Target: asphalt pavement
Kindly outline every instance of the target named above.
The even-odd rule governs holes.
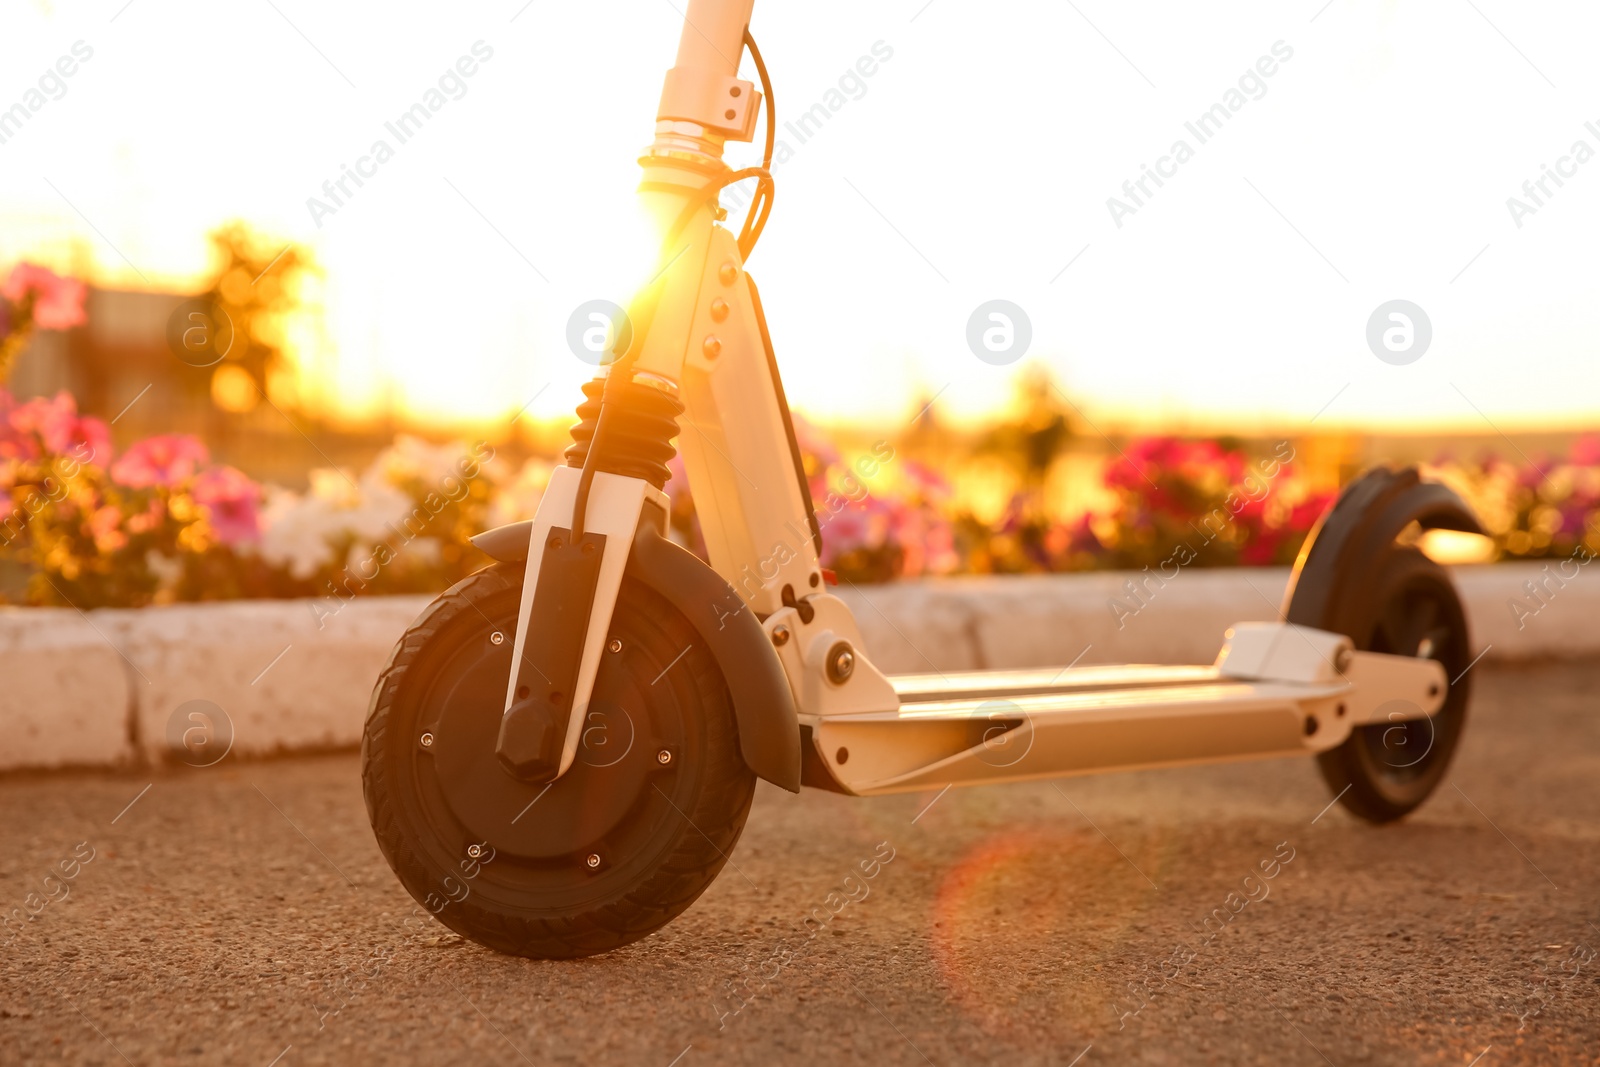
[[[0,777],[0,993],[0,1064],[635,1064],[688,1067],[710,1064],[1473,1064],[1600,1064],[1600,664],[1550,664],[1521,668],[1476,666],[1477,699],[1450,779],[1420,811],[1398,825],[1373,829],[1336,808],[1310,760],[1279,760],[861,800],[808,791],[797,798],[763,784],[731,865],[694,907],[654,937],[601,958],[546,963],[499,956],[443,929],[405,924],[414,907],[379,854],[367,822],[354,753],[130,773],[77,773]]]

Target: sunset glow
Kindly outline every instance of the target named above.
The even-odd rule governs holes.
[[[1580,429],[1600,415],[1594,261],[1571,236],[1600,222],[1600,198],[1580,171],[1536,212],[1507,216],[1506,201],[1586,133],[1580,115],[1547,106],[1549,87],[1480,25],[1422,23],[1407,10],[1367,3],[1313,25],[1276,24],[1270,8],[1171,12],[1159,37],[1112,23],[1140,47],[1135,71],[1065,10],[1055,13],[931,11],[917,19],[833,3],[796,20],[773,8],[756,14],[778,95],[777,204],[754,261],[791,400],[817,421],[900,425],[934,395],[943,419],[967,426],[1009,412],[1018,371],[1045,367],[1097,426],[1251,431],[1303,425],[1454,430]],[[0,61],[12,72],[47,71],[79,41],[93,54],[0,149],[0,262],[28,256],[110,285],[185,290],[205,275],[205,232],[233,217],[309,249],[325,271],[306,321],[290,324],[299,395],[336,421],[363,421],[393,409],[404,421],[494,425],[512,417],[564,418],[590,368],[566,351],[566,319],[583,301],[621,296],[650,254],[631,242],[637,166],[680,17],[669,5],[417,13],[373,35],[354,12],[187,5],[158,19],[138,6],[70,10],[40,3],[0,15]],[[1402,369],[1373,360],[1362,334],[1372,308],[1400,295],[1427,308],[1437,334],[1427,359]],[[1022,363],[994,368],[972,359],[963,332],[973,307],[999,295],[1028,310],[1034,339]],[[1261,55],[1278,59],[1243,107],[1147,199],[1137,185],[1197,116],[1231,92]],[[1405,143],[1379,170],[1346,166],[1388,124]],[[1462,106],[1414,125],[1443,81]],[[1541,63],[1587,78],[1588,64],[1557,53]],[[958,129],[982,130],[969,153],[945,151]],[[1000,105],[1026,96],[1056,118]],[[1506,375],[1507,359],[1538,367],[1539,374]],[[960,52],[964,78],[948,78],[950,57]],[[731,146],[736,165],[756,149]]]

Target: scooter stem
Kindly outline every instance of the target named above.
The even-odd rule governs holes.
[[[652,180],[649,169],[652,160],[678,160],[707,173],[722,170],[722,148],[725,141],[750,141],[754,132],[761,97],[752,84],[737,77],[753,0],[690,0],[674,67],[666,73],[658,108],[656,140],[644,159],[647,182]]]
[[[747,27],[753,6],[753,0],[690,0],[675,62],[677,68],[707,70],[729,76],[737,74],[744,32]]]

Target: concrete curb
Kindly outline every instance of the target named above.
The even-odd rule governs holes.
[[[247,756],[358,745],[372,685],[400,635],[432,598],[403,596],[355,600],[319,619],[310,601],[250,601],[124,610],[0,608],[0,770],[131,764],[171,758],[169,728],[181,735],[189,720],[178,710],[190,700],[207,700],[223,710],[232,727],[231,752]],[[1126,584],[1140,576],[1119,573],[946,579],[838,589],[862,627],[869,655],[890,673],[1128,662],[1211,662],[1230,623],[1275,619],[1290,572],[1280,569],[1186,571],[1135,600]],[[1571,566],[1526,563],[1456,568],[1454,574],[1467,605],[1477,646],[1491,662],[1600,655],[1600,581]]]

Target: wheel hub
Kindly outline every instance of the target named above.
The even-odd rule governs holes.
[[[509,648],[485,641],[478,656],[458,656],[441,677],[431,705],[440,709],[428,749],[437,785],[449,809],[474,838],[492,844],[497,852],[538,861],[591,853],[625,826],[637,807],[653,793],[652,783],[673,773],[675,766],[658,761],[657,754],[673,747],[657,737],[644,696],[617,657],[608,657],[586,710],[576,758],[567,773],[548,785],[524,782],[509,772],[495,753],[510,662]]]

